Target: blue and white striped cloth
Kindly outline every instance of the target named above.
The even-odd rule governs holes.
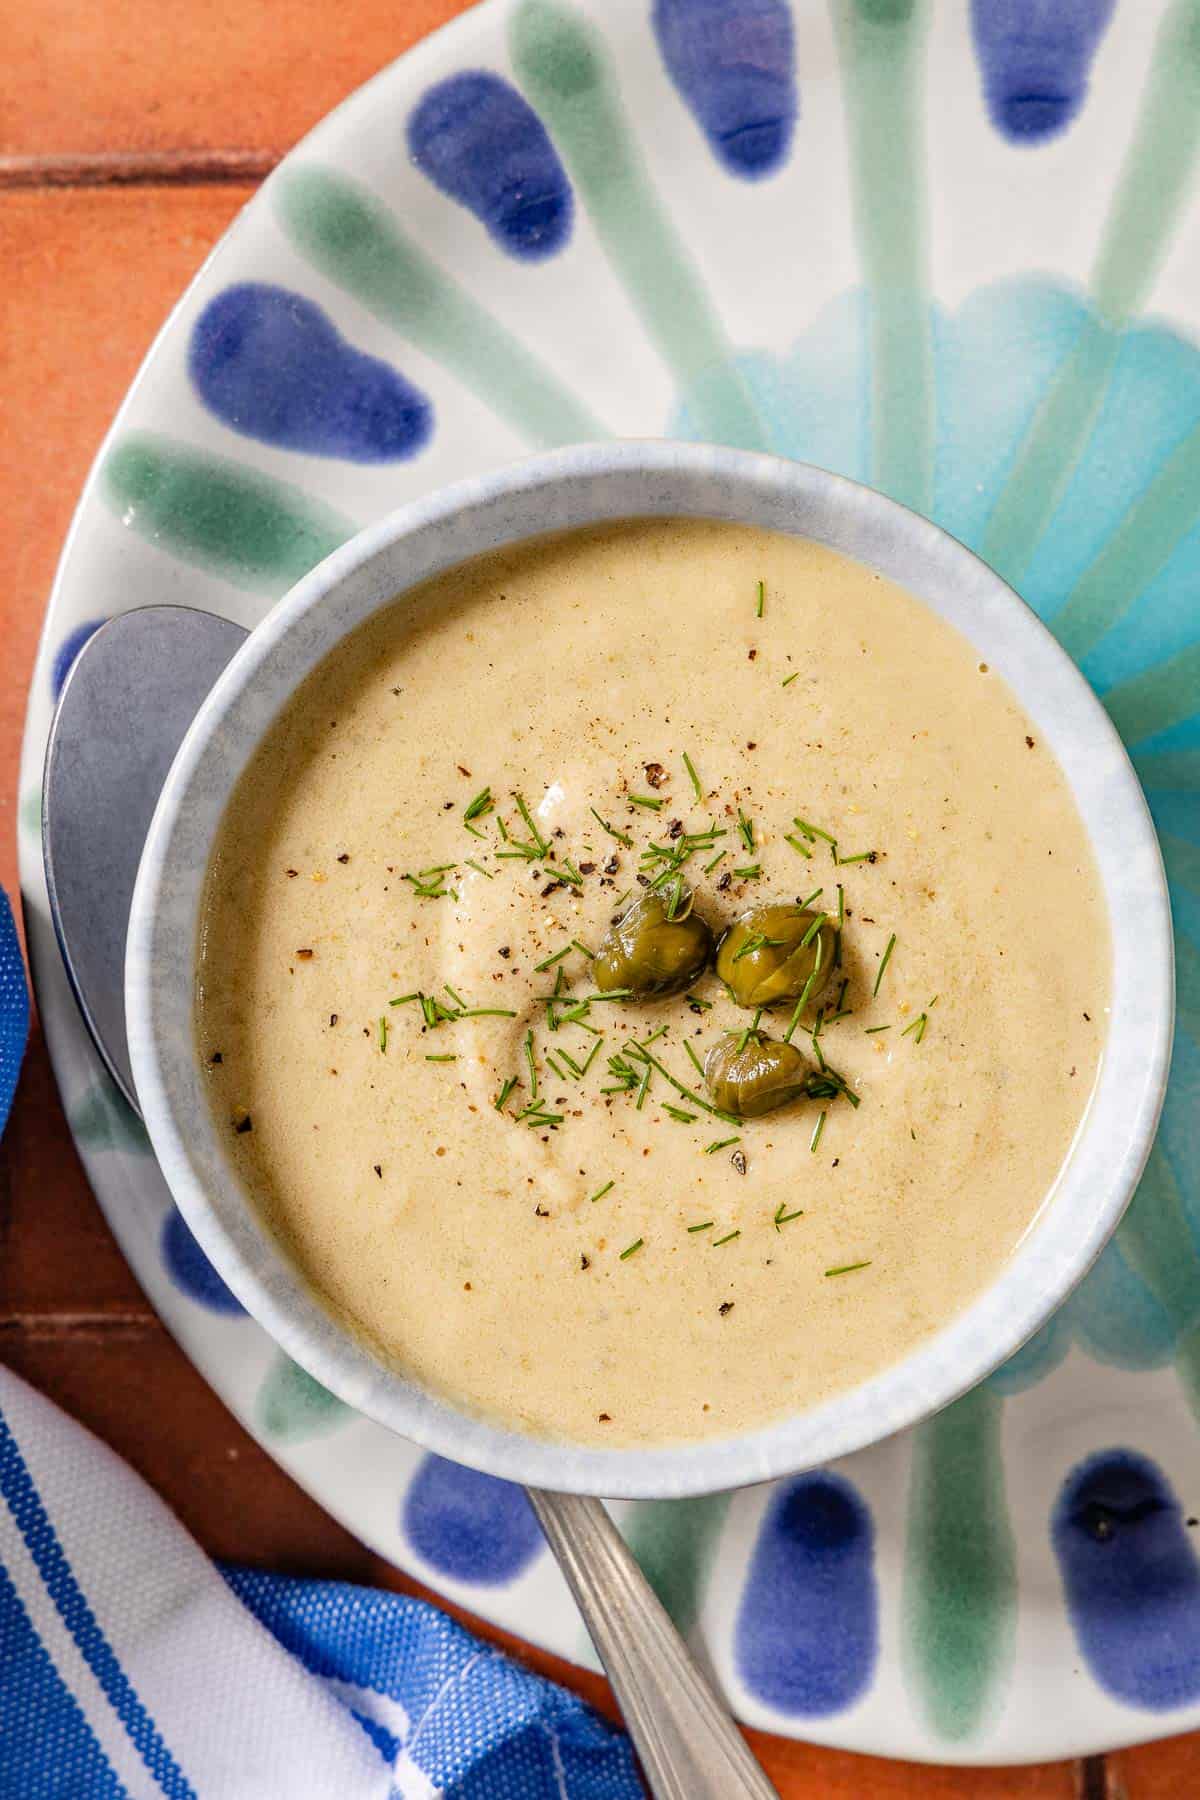
[[[628,1742],[568,1692],[531,1675],[427,1605],[386,1592],[214,1566],[160,1500],[117,1456],[11,1373],[0,1368],[0,1800],[390,1800],[434,1800],[637,1800],[642,1793]],[[0,892],[0,1126],[7,1112],[27,1028],[27,997],[11,917]]]

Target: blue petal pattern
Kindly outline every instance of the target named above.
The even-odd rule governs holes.
[[[981,70],[988,113],[995,128],[1010,142],[1021,144],[1039,143],[1064,131],[1080,111],[1086,96],[1092,60],[1112,17],[1116,0],[972,0],[971,11],[975,49]]]
[[[537,114],[511,84],[489,71],[466,71],[436,84],[418,102],[408,121],[408,146],[412,159],[439,188],[474,213],[502,251],[525,260],[544,260],[562,249],[570,237],[573,218],[573,196],[568,176]]]
[[[735,1658],[741,1681],[758,1699],[781,1713],[814,1717],[831,1715],[853,1704],[870,1686],[878,1653],[877,1595],[873,1563],[874,1533],[870,1513],[857,1491],[842,1477],[825,1472],[802,1476],[776,1490],[766,1513],[743,1592],[735,1629]]]
[[[194,325],[189,352],[189,370],[195,389],[212,412],[236,432],[282,448],[369,465],[411,458],[429,441],[433,410],[427,398],[387,363],[352,348],[317,304],[286,288],[263,283],[239,283],[224,290],[207,305]]]
[[[514,1580],[544,1548],[544,1539],[524,1492],[516,1486],[432,1455],[425,1457],[406,1495],[403,1512],[403,1529],[415,1549],[427,1563],[452,1579],[484,1585],[498,1585]]]
[[[679,93],[695,117],[718,161],[734,176],[753,180],[772,174],[787,161],[798,113],[792,17],[784,0],[654,0],[653,25],[665,65]]]

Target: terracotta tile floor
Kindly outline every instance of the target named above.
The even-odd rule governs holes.
[[[349,10],[318,0],[180,0],[170,8],[135,0],[45,0],[7,11],[0,136],[0,364],[6,428],[0,436],[0,637],[5,653],[0,699],[0,880],[14,892],[16,769],[28,677],[53,569],[80,485],[105,428],[170,304],[267,168],[352,87],[461,9],[453,0],[360,0]],[[0,1355],[96,1431],[147,1476],[211,1553],[292,1571],[377,1582],[419,1592],[369,1554],[308,1499],[241,1430],[156,1321],[110,1237],[72,1150],[40,1035],[35,1027],[0,1170]],[[1074,1765],[959,1771],[882,1762],[756,1735],[754,1744],[785,1800],[1070,1800],[1182,1800],[1200,1793],[1200,1736]],[[612,1710],[603,1682],[511,1642],[510,1649]]]

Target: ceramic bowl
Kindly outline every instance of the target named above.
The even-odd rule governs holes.
[[[994,572],[938,527],[861,485],[805,465],[713,446],[626,441],[563,450],[464,482],[404,507],[344,545],[298,583],[254,631],[206,700],[176,758],[151,826],[134,895],[127,950],[127,1016],[133,1070],[144,1117],[162,1172],[198,1241],[234,1292],[296,1362],[349,1405],[450,1459],[523,1483],[615,1497],[675,1497],[736,1487],[828,1461],[915,1422],[980,1381],[1039,1327],[1082,1277],[1121,1217],[1149,1153],[1167,1076],[1173,1020],[1173,968],[1169,903],[1159,848],[1140,787],[1114,728],[1083,677],[1042,624]],[[470,557],[542,533],[639,515],[686,515],[743,522],[816,539],[891,577],[961,631],[1009,683],[1065,772],[1093,845],[1112,925],[1114,966],[1109,1029],[1096,1093],[1056,1187],[1010,1260],[970,1307],[901,1361],[817,1407],[732,1438],[653,1449],[593,1449],[531,1437],[455,1408],[388,1367],[333,1319],[248,1204],[216,1132],[193,1039],[193,985],[199,909],[210,847],[233,787],[275,716],[304,678],[342,639],[405,590]]]

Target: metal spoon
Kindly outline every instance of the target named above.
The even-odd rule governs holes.
[[[160,605],[127,613],[102,626],[81,649],[64,686],[48,740],[43,791],[43,851],[52,917],[75,997],[101,1056],[129,1104],[137,1111],[124,1019],[124,950],[130,903],[145,836],[166,774],[200,704],[247,634],[239,627],[205,611]],[[587,1625],[618,1700],[654,1800],[778,1800],[726,1709],[695,1662],[599,1499],[528,1489],[532,1505]]]

